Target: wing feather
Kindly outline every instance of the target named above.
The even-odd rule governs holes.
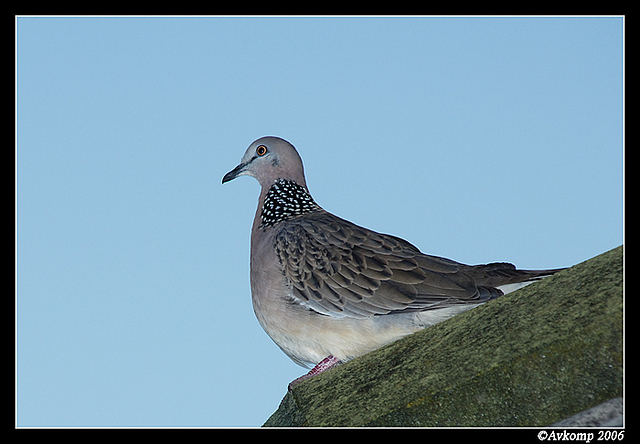
[[[275,250],[294,297],[310,308],[324,315],[366,317],[394,312],[422,310],[441,308],[457,304],[475,304],[499,295],[499,290],[487,291],[478,286],[471,267],[443,258],[422,254],[415,246],[397,237],[378,233],[356,225],[324,211],[318,211],[282,222],[275,237]],[[487,268],[493,280],[499,279],[501,274],[514,275],[510,268],[505,273],[499,268]]]

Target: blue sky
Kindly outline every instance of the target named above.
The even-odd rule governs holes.
[[[17,321],[17,426],[36,426],[260,426],[279,405],[289,382],[306,371],[288,359],[259,327],[251,307],[249,281],[249,234],[260,187],[247,176],[221,186],[221,177],[238,164],[247,146],[258,137],[275,134],[294,143],[304,160],[308,186],[316,201],[328,211],[374,230],[403,237],[425,252],[472,264],[506,260],[526,269],[570,266],[623,244],[623,18],[619,17],[70,17],[18,17],[16,21]]]

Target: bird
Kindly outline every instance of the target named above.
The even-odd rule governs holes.
[[[510,263],[500,262],[477,265],[467,265],[445,258],[422,253],[417,247],[402,238],[368,229],[341,218],[323,209],[312,197],[307,186],[301,156],[292,144],[280,137],[266,136],[251,142],[238,166],[223,176],[222,184],[241,176],[252,176],[259,182],[261,189],[251,231],[250,254],[250,283],[253,309],[259,323],[267,334],[287,356],[297,364],[311,370],[291,383],[289,388],[322,372],[501,296],[520,287],[558,272],[563,269],[521,270]]]

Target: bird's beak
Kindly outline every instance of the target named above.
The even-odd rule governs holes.
[[[222,180],[223,184],[234,179],[235,178],[243,174],[248,163],[241,163],[236,167],[225,175]]]

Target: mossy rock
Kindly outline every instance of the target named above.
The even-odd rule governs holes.
[[[263,426],[312,426],[316,427],[389,426],[482,427],[547,426],[611,399],[622,396],[623,360],[623,246],[612,250],[557,274],[362,356],[297,385],[286,394],[279,408]]]

